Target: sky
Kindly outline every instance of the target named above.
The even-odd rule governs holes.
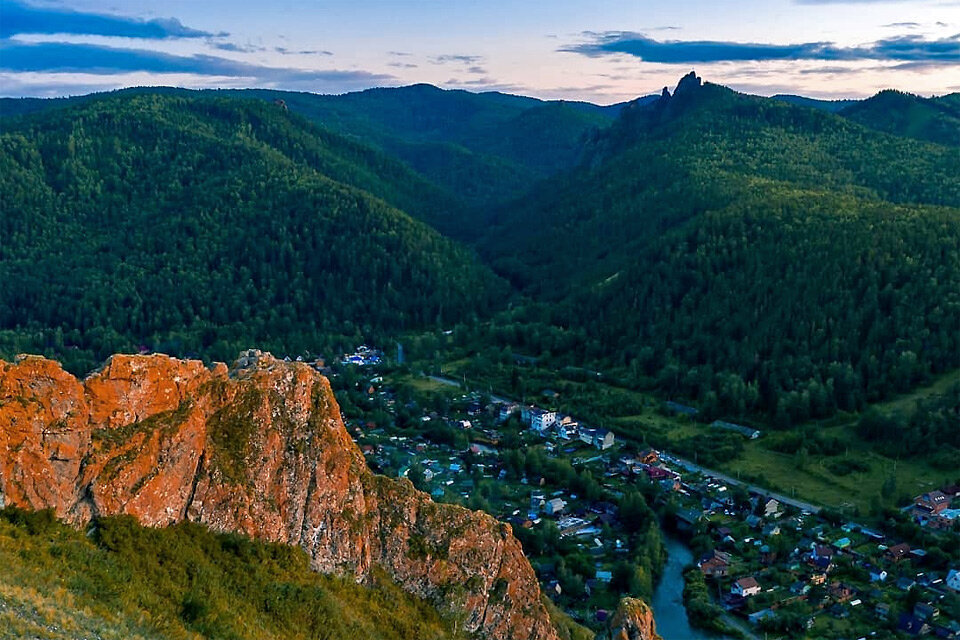
[[[960,91],[960,0],[588,0],[163,0],[1,0],[0,5],[0,95],[46,97],[81,94],[130,86],[163,85],[197,88],[260,87],[337,94],[374,87],[429,83],[445,88],[491,91],[609,104],[660,91],[693,69],[706,80],[758,95],[791,93],[827,99],[866,97],[888,87],[927,96]]]

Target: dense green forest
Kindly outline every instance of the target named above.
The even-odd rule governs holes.
[[[49,512],[28,512],[9,507],[0,513],[0,626],[1,637],[37,637],[67,640],[83,638],[124,639],[237,638],[330,639],[367,638],[374,640],[465,638],[454,631],[455,621],[442,618],[432,606],[408,594],[382,574],[374,577],[369,585],[358,584],[350,578],[325,575],[311,571],[307,555],[300,548],[257,541],[238,534],[216,534],[197,524],[181,524],[163,529],[141,528],[131,516],[98,519],[84,532],[57,522]]]
[[[0,352],[39,351],[58,354],[74,371],[88,369],[111,353],[141,348],[230,359],[245,346],[258,345],[290,353],[351,344],[391,332],[440,326],[494,309],[506,293],[499,280],[464,250],[387,203],[413,202],[421,193],[417,177],[386,156],[321,130],[273,104],[217,98],[136,95],[114,96],[4,124],[0,145],[0,337]]]
[[[927,98],[892,90],[885,90],[868,99],[849,106],[838,112],[844,117],[871,128],[906,137],[960,147],[960,94],[956,93],[934,98]]]
[[[330,96],[260,90],[201,92],[148,88],[59,101],[2,101],[0,259],[0,352],[41,351],[57,355],[79,371],[115,350],[151,349],[225,359],[252,343],[283,352],[325,349],[459,324],[458,336],[477,351],[508,347],[551,364],[607,369],[626,384],[694,400],[707,416],[759,417],[782,426],[861,408],[960,365],[960,153],[936,132],[948,129],[957,96],[925,99],[889,91],[855,104],[743,95],[688,75],[674,93],[609,107],[415,86]],[[488,267],[411,216],[476,249]]]
[[[617,114],[620,106],[600,107],[587,103],[553,101],[546,102],[531,98],[493,92],[476,94],[460,90],[445,91],[433,86],[421,84],[399,88],[379,88],[338,96],[319,96],[314,94],[255,90],[232,91],[232,95],[284,100],[290,109],[331,130],[360,138],[395,155],[428,179],[474,206],[482,206],[507,199],[526,191],[531,184],[560,170],[574,166],[579,160],[584,136],[596,129],[608,125]],[[444,232],[456,233],[461,227],[446,226]]]
[[[740,94],[687,78],[674,94],[652,104],[625,108],[619,121],[590,141],[586,166],[550,181],[494,215],[494,225],[479,246],[497,270],[534,298],[552,303],[534,314],[502,316],[503,328],[491,332],[512,335],[512,343],[526,353],[576,354],[565,363],[603,362],[639,385],[656,387],[667,396],[696,398],[709,415],[764,415],[785,426],[842,410],[851,411],[960,365],[960,154],[953,148],[877,133],[823,111]],[[538,321],[539,330],[516,325]]]

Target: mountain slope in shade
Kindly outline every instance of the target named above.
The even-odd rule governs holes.
[[[79,382],[53,361],[28,356],[15,363],[0,362],[0,423],[0,450],[10,453],[0,458],[0,501],[6,505],[53,510],[56,516],[80,525],[95,517],[128,514],[150,527],[187,521],[202,524],[216,532],[240,532],[257,538],[303,547],[314,571],[351,574],[362,580],[382,569],[407,592],[431,601],[442,610],[462,617],[463,628],[491,639],[554,640],[557,636],[542,602],[535,574],[508,526],[483,513],[435,503],[408,482],[374,475],[345,429],[328,381],[309,367],[258,354],[230,373],[222,363],[208,370],[201,362],[176,360],[165,356],[114,356],[102,370]]]
[[[70,358],[69,367],[80,371],[116,351],[146,346],[174,353],[201,353],[222,359],[254,341],[288,352],[329,348],[341,336],[350,341],[467,318],[495,307],[505,288],[468,252],[386,202],[430,204],[432,190],[405,167],[378,152],[318,128],[275,105],[256,101],[128,94],[109,97],[24,118],[5,129],[0,139],[0,237],[0,281],[0,338],[4,350],[51,349]]]
[[[811,98],[797,95],[785,94],[778,94],[771,97],[771,99],[777,100],[797,106],[803,106],[834,113],[857,103],[857,100],[847,99],[827,100]]]
[[[842,116],[870,128],[900,136],[947,145],[960,146],[960,93],[934,98],[925,98],[911,94],[887,89],[870,98],[847,107],[838,112]]]
[[[601,107],[587,103],[559,101],[544,102],[536,99],[493,92],[478,94],[460,90],[445,90],[424,84],[406,87],[375,89],[335,96],[260,90],[237,90],[234,95],[272,100],[281,98],[290,109],[329,129],[372,143],[403,160],[429,180],[472,205],[483,205],[505,200],[522,192],[533,182],[574,165],[578,161],[583,136],[595,129],[607,125],[619,110],[619,105]],[[445,232],[457,235],[469,234],[474,229],[467,220],[461,233],[456,227],[444,228]]]

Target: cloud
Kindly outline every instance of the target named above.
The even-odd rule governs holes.
[[[465,55],[443,54],[445,55],[434,56],[429,59],[432,64],[442,64],[457,63],[471,65],[475,65],[483,61],[483,57],[474,55]]]
[[[116,15],[78,12],[63,8],[34,6],[17,0],[3,0],[2,19],[0,23],[0,38],[8,38],[20,34],[60,34],[91,35],[151,39],[226,37],[227,33],[213,33],[188,27],[175,18],[161,18],[149,20]]]
[[[275,51],[284,55],[313,55],[332,56],[333,52],[326,50],[293,50],[283,47],[274,47]]]
[[[387,63],[387,65],[392,67],[405,69],[409,69],[418,68],[417,64],[410,63],[396,62]]]
[[[881,26],[887,28],[901,28],[914,29],[918,28],[922,26],[920,23],[914,22],[896,22],[887,24]]]
[[[117,48],[86,44],[52,43],[26,44],[8,43],[0,46],[0,71],[16,73],[34,72],[49,73],[79,73],[106,76],[135,72],[144,72],[160,74],[187,74],[248,79],[252,83],[268,86],[311,86],[317,84],[345,87],[381,85],[393,81],[393,76],[356,70],[318,70],[271,67],[202,54],[183,56],[148,50]]]
[[[922,62],[960,62],[960,34],[935,40],[928,40],[918,35],[901,35],[854,47],[842,47],[829,42],[814,42],[794,44],[743,43],[727,41],[683,41],[671,40],[659,41],[639,33],[631,32],[609,31],[600,33],[584,32],[588,42],[564,46],[559,50],[594,57],[613,54],[625,54],[653,63],[677,64],[781,60],[812,60],[833,61],[876,60]]]
[[[264,47],[252,45],[240,45],[228,42],[210,42],[209,45],[217,49],[230,52],[245,53],[264,51]]]

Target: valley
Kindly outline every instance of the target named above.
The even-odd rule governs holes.
[[[948,583],[960,565],[960,246],[960,163],[956,93],[930,99],[894,91],[842,102],[747,95],[689,74],[663,92],[608,106],[416,85],[332,95],[262,89],[195,90],[149,87],[49,100],[0,100],[0,392],[0,440],[0,554],[30,559],[0,586],[0,617],[24,633],[106,626],[115,637],[266,637],[653,639],[649,602],[661,637],[866,637],[870,632],[960,634],[960,596]],[[145,547],[170,548],[171,566],[137,565]],[[84,615],[58,615],[51,601],[96,602]],[[54,578],[50,567],[65,547],[82,559]],[[115,531],[120,542],[85,536],[56,519],[81,529]],[[107,576],[113,569],[146,577],[126,586]],[[390,614],[404,621],[395,634],[381,633]]]

